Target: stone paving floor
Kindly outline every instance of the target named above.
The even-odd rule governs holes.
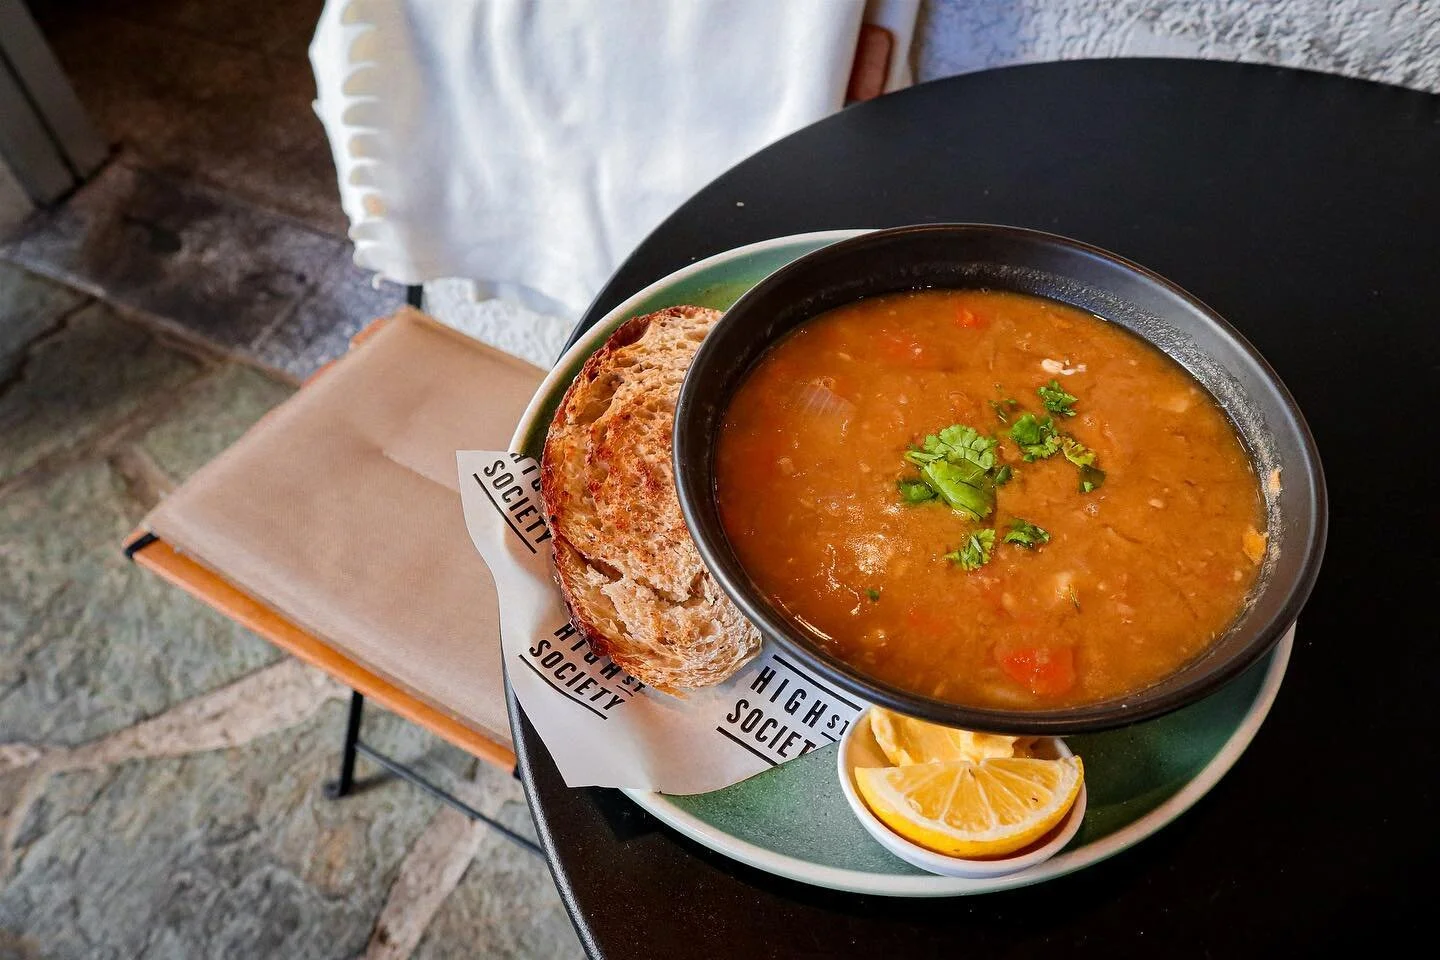
[[[316,91],[306,53],[324,0],[50,0],[29,5],[88,112],[107,138],[134,152],[145,168],[190,180],[292,218],[322,232],[343,237],[348,225],[340,206],[329,146],[310,107]]]
[[[396,781],[377,781],[344,802],[327,801],[320,792],[337,759],[347,691],[123,559],[118,546],[149,506],[294,390],[289,383],[107,303],[0,262],[0,958],[175,957],[565,957],[580,951],[542,860]],[[373,709],[367,716],[366,739],[410,761],[513,828],[532,832],[519,784],[404,722]]]
[[[221,190],[151,169],[140,152],[125,149],[65,204],[37,215],[0,246],[2,258],[92,294],[211,347],[289,375],[298,381],[346,349],[350,337],[373,318],[392,312],[403,300],[403,288],[391,283],[372,286],[370,273],[353,266],[351,243]]]

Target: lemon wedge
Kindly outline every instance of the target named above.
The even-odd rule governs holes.
[[[895,713],[875,706],[869,713],[871,730],[880,748],[892,765],[900,766],[941,761],[966,760],[977,762],[989,758],[1007,758],[1022,752],[1027,743],[1016,737],[975,732],[951,728]]]
[[[967,858],[1004,856],[1035,842],[1060,823],[1076,801],[1083,781],[1083,765],[1079,757],[1054,759],[992,757],[975,762],[963,759],[883,768],[855,768],[854,773],[857,789],[871,811],[890,829],[911,842],[945,855]]]

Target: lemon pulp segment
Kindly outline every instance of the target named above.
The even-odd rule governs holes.
[[[869,808],[887,827],[908,840],[945,855],[970,858],[999,856],[1014,852],[1038,840],[1058,824],[1074,804],[1083,781],[1083,765],[1079,757],[1044,759],[1021,757],[989,757],[976,762],[960,759],[882,768],[858,768],[854,771],[857,788]]]
[[[1010,736],[974,732],[946,727],[893,712],[880,707],[873,707],[869,714],[871,730],[879,746],[891,764],[898,766],[953,760],[979,761],[991,757],[1009,757],[1024,753],[1029,740]]]

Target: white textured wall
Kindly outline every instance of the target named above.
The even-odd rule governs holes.
[[[1313,69],[1440,92],[1440,0],[1101,0],[924,0],[915,53],[918,79],[926,80],[997,66],[1089,57],[1172,56],[1246,61]]]

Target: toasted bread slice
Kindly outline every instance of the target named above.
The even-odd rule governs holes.
[[[596,650],[650,686],[669,691],[719,684],[759,651],[760,634],[728,600],[705,568],[686,527],[676,495],[671,460],[674,408],[681,382],[698,346],[721,313],[703,308],[682,305],[628,320],[586,363],[566,393],[550,427],[542,462],[542,494],[554,543],[557,575],[574,623]]]

